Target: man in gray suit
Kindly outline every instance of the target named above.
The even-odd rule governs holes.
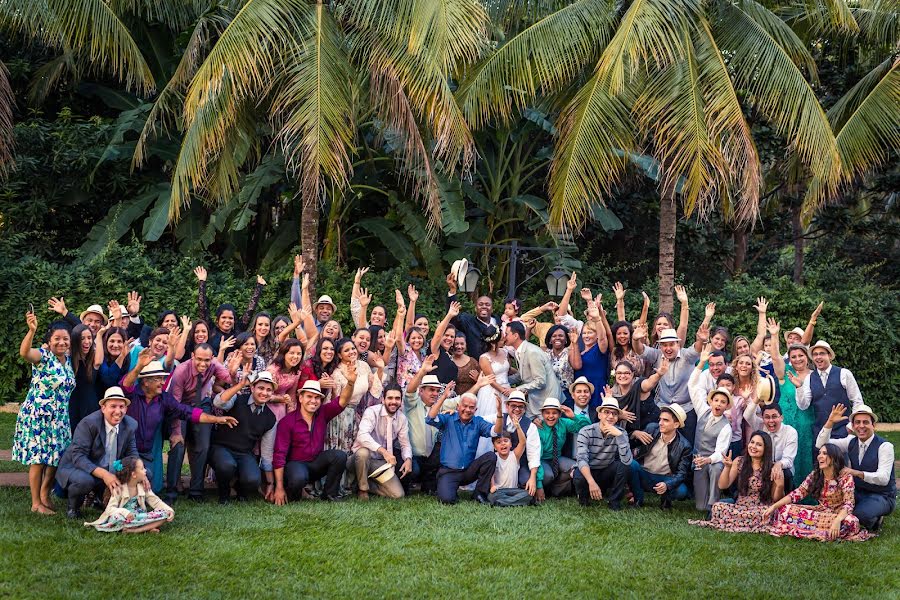
[[[73,434],[73,441],[61,458],[56,475],[57,482],[67,494],[68,500],[67,516],[74,519],[82,517],[80,509],[86,495],[93,490],[101,497],[105,486],[114,492],[121,484],[113,471],[114,462],[125,457],[138,457],[135,434],[138,426],[137,421],[125,414],[130,401],[118,386],[108,388],[100,404],[100,410],[92,413],[80,421]]]
[[[515,349],[515,355],[518,365],[518,372],[510,378],[510,383],[519,391],[525,393],[528,400],[527,409],[527,416],[532,420],[541,414],[541,408],[546,398],[559,398],[563,394],[558,379],[553,371],[548,355],[537,346],[527,341],[524,325],[518,321],[512,321],[505,326],[505,344]]]

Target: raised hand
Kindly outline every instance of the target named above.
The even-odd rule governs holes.
[[[122,310],[120,305],[117,300],[110,300],[108,304],[109,322],[117,321],[121,318]]]
[[[365,288],[361,288],[359,300],[361,305],[364,309],[366,307],[371,303],[372,297]]]
[[[587,316],[590,320],[596,321],[599,320],[601,316],[599,311],[598,304],[594,301],[588,301]]]
[[[710,341],[710,330],[709,326],[705,323],[701,323],[696,334],[696,338],[704,344]]]
[[[650,299],[649,297],[645,291],[641,291],[642,298],[644,304],[649,305],[650,303]]]
[[[26,321],[29,331],[33,334],[37,329],[38,323],[37,318],[34,312],[28,311],[26,314]]]
[[[814,310],[811,316],[811,319],[814,323],[816,321],[822,310],[824,305],[824,301],[823,301],[818,304],[818,306]]]
[[[448,313],[452,319],[458,316],[461,310],[461,304],[455,301],[451,302]]]
[[[267,284],[265,280],[261,275],[257,274],[257,276],[256,280],[258,285],[262,285],[263,286],[267,285]]]
[[[541,309],[546,312],[556,312],[559,306],[555,301],[549,301],[541,306]]]
[[[703,345],[699,359],[699,364],[703,365],[707,363],[710,357],[712,350],[712,344],[708,342]]]
[[[645,323],[639,323],[634,326],[633,335],[633,339],[640,340],[646,340],[647,336],[647,327]]]
[[[154,360],[153,351],[149,348],[145,348],[139,352],[138,357],[138,365],[142,368],[146,366]]]
[[[140,312],[140,307],[142,298],[137,291],[132,291],[127,294],[126,303],[127,301],[126,308],[128,312],[131,317],[136,317]]]
[[[396,337],[393,330],[386,335],[385,342],[385,348],[392,348],[396,345],[397,341]]]
[[[230,336],[224,339],[220,343],[220,349],[226,350],[234,347],[236,343],[236,339],[234,336]]]
[[[174,349],[177,345],[181,334],[181,327],[175,326],[170,332],[167,341],[167,343],[170,349]]]
[[[725,469],[730,469],[734,461],[731,454],[731,452],[729,449],[722,457],[722,461],[724,465]]]
[[[676,285],[675,288],[676,296],[680,303],[684,304],[688,302],[688,296],[686,290],[684,286]]]
[[[438,360],[438,355],[434,354],[428,354],[423,360],[422,365],[422,369],[427,373],[431,373],[439,367],[434,363]]]
[[[361,268],[356,269],[355,280],[356,283],[360,283],[363,276],[369,271],[369,267],[363,267]]]
[[[755,306],[754,307],[758,312],[764,314],[767,312],[768,302],[765,297],[759,297]]]
[[[206,281],[208,273],[205,268],[201,266],[197,266],[193,271],[199,282],[200,281]]]
[[[405,307],[405,301],[401,291],[399,289],[395,289],[395,301],[398,308],[398,309],[401,307]]]
[[[588,288],[582,288],[580,291],[580,295],[582,299],[586,302],[591,300],[593,297],[591,290]]]
[[[358,375],[356,363],[351,363],[346,366],[346,373],[345,373],[348,383],[351,387],[355,384]]]
[[[578,340],[579,334],[577,330],[574,327],[568,331],[568,336],[570,344],[576,344]]]
[[[301,312],[298,308],[295,303],[291,302],[289,305],[289,309],[288,312],[291,319],[292,323],[296,323],[298,324],[302,321],[302,316]]]
[[[711,320],[715,313],[716,306],[715,302],[711,302],[706,305],[705,312],[705,316],[706,320]]]
[[[456,294],[457,290],[457,286],[456,275],[452,272],[447,275],[446,280],[447,286],[448,284],[448,289],[451,294]]]
[[[574,414],[573,410],[569,407],[565,405],[561,405],[560,410],[564,417],[571,419],[574,419]]]
[[[67,314],[68,310],[65,304],[63,297],[55,298],[57,297],[51,297],[48,301],[48,309],[63,316]]]
[[[305,266],[305,262],[303,258],[299,255],[294,255],[294,270],[293,277],[299,277]]]
[[[780,331],[780,324],[776,322],[774,318],[767,318],[767,330],[773,337],[777,337]]]
[[[410,303],[417,302],[419,297],[419,293],[416,289],[414,285],[409,284],[407,290],[407,295],[409,299]]]
[[[309,287],[310,283],[310,277],[309,273],[304,273],[301,280],[301,289],[306,291]]]
[[[572,290],[573,292],[576,287],[577,283],[577,276],[576,272],[573,271],[570,278],[567,282],[567,290]]]
[[[838,404],[833,406],[827,419],[826,426],[832,426],[837,423],[841,421],[845,420],[845,416],[846,408],[843,404]]]
[[[182,326],[182,330],[187,331],[192,327],[192,323],[190,319],[187,315],[182,315],[181,320]]]
[[[787,369],[786,374],[791,383],[797,388],[802,387],[803,383],[802,379],[795,373]]]

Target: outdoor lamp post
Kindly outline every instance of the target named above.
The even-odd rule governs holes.
[[[559,267],[550,272],[545,279],[549,295],[556,297],[562,297],[565,293],[570,276]]]
[[[476,268],[470,266],[463,280],[458,283],[460,291],[464,293],[472,293],[476,290],[478,282],[481,276],[481,272]]]

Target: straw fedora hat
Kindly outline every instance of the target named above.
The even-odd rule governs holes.
[[[389,481],[395,476],[395,471],[393,465],[386,463],[378,468],[369,475],[369,478],[374,479],[381,484],[387,483]]]

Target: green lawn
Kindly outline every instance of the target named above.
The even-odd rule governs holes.
[[[11,449],[15,430],[15,424],[17,415],[12,413],[0,413],[0,449]]]
[[[28,512],[27,490],[0,488],[0,551],[4,557],[0,597],[33,598],[80,597],[152,597],[239,598],[257,596],[333,598],[424,598],[515,597],[596,598],[613,594],[617,597],[758,598],[896,597],[900,590],[900,519],[890,519],[880,538],[864,543],[829,544],[765,536],[728,534],[689,526],[696,513],[683,507],[668,514],[654,508],[613,513],[604,507],[581,509],[573,499],[549,502],[537,509],[493,509],[466,502],[453,507],[441,506],[432,498],[328,504],[312,500],[277,508],[259,501],[234,506],[176,504],[177,519],[162,534],[133,536],[98,533],[59,516],[44,519]]]

